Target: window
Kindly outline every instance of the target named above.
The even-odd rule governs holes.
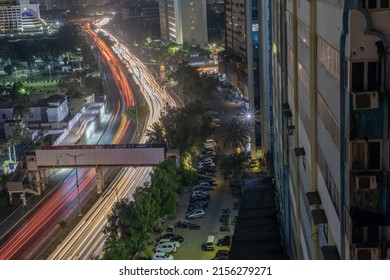
[[[381,83],[380,79],[381,73],[379,68],[380,64],[376,61],[368,61],[366,62],[352,62],[352,75],[351,79],[352,83],[352,92],[358,92],[373,91],[379,88]]]
[[[329,108],[323,99],[320,93],[318,91],[317,106],[318,113],[320,117],[320,118],[324,124],[324,125],[332,140],[338,149],[340,140],[339,137],[339,133],[340,127]]]
[[[377,0],[367,0],[368,4],[368,9],[373,9],[377,8]]]
[[[307,93],[311,92],[309,90],[310,80],[309,76],[305,70],[300,62],[298,60],[298,75],[303,85],[306,90]]]
[[[317,57],[319,61],[324,67],[335,79],[339,80],[339,72],[340,68],[339,57],[339,53],[336,49],[332,48],[329,44],[320,37],[317,37]]]
[[[380,8],[389,8],[390,6],[390,1],[388,0],[381,0],[380,3]]]
[[[7,119],[6,114],[2,114],[2,117],[4,120]]]
[[[338,215],[339,217],[339,212],[341,208],[341,202],[339,192],[338,190],[332,174],[330,171],[325,158],[319,145],[317,146],[318,156],[318,166],[324,179],[326,185],[333,204]]]
[[[380,76],[380,71],[379,73],[380,68],[377,62],[368,62],[367,81],[367,85],[366,90],[370,91],[371,90],[376,90],[380,84],[379,78]]]
[[[352,63],[352,91],[355,92],[363,92],[364,90],[364,62],[354,62],[356,63]]]
[[[297,28],[298,30],[298,37],[308,46],[310,46],[310,31],[309,27],[305,25],[302,21],[298,20]]]
[[[381,154],[382,150],[381,145],[382,144],[380,140],[369,140],[367,141],[359,140],[351,142],[350,146],[351,150],[350,168],[352,171],[371,170],[381,170]]]

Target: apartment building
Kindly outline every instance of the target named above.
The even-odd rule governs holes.
[[[390,245],[389,139],[390,41],[390,0],[357,0],[353,1],[331,0],[304,1],[300,0],[282,0],[278,1],[268,1],[271,21],[273,113],[274,151],[274,163],[276,183],[276,192],[284,242],[293,259],[390,259]]]
[[[201,46],[207,45],[208,41],[206,0],[161,0],[159,4],[160,18],[161,38],[165,41],[180,44],[186,43],[190,46],[200,45]]]

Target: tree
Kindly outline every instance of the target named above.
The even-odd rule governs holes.
[[[235,182],[241,182],[243,173],[248,167],[249,162],[245,154],[246,153],[232,153],[229,157],[222,160],[220,167],[225,178],[231,177],[231,180]]]
[[[232,152],[233,148],[237,148],[244,149],[249,141],[249,132],[247,128],[240,123],[237,119],[233,119],[230,121],[222,124],[222,129],[221,138],[223,146],[224,147],[229,147],[230,152]]]
[[[9,76],[11,76],[13,72],[14,68],[11,64],[9,64],[5,66],[4,65],[3,69],[5,73]]]
[[[147,142],[153,144],[161,144],[165,143],[164,130],[163,126],[162,125],[159,121],[155,122],[154,122],[149,129],[147,129],[145,134],[148,138]]]
[[[120,200],[114,206],[111,213],[108,218],[108,224],[104,230],[107,235],[105,246],[106,255],[104,259],[133,259],[136,253],[144,249],[150,233],[157,222],[164,216],[175,213],[176,209],[177,194],[181,189],[181,179],[179,171],[173,160],[166,160],[154,168],[150,185],[138,187],[134,195],[134,201],[127,202],[126,200]],[[186,173],[186,181],[191,176]]]

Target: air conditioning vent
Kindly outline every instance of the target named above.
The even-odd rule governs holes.
[[[377,248],[355,248],[352,257],[352,259],[357,260],[378,260],[379,258],[379,249]]]
[[[373,92],[353,93],[353,102],[354,110],[374,109],[379,107],[379,97],[378,92],[375,91]]]
[[[356,177],[356,184],[357,190],[361,190],[362,191],[376,189],[377,187],[377,185],[376,176],[358,176],[360,177]]]

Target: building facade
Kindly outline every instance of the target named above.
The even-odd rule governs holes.
[[[69,114],[69,108],[68,103],[67,96],[57,95],[53,95],[44,100],[40,100],[30,106],[30,116],[25,120],[29,123],[51,123],[62,122]],[[13,113],[13,104],[12,99],[8,101],[3,101],[0,107],[0,123],[4,123],[8,121],[14,121],[15,117]]]
[[[390,39],[390,1],[379,1],[359,0],[353,1],[331,0],[311,1],[284,0],[280,1],[268,1],[270,7],[272,46],[272,79],[274,119],[273,125],[274,139],[274,163],[279,213],[285,245],[294,259],[390,259],[390,234],[389,121],[390,59],[389,55]]]
[[[179,44],[187,44],[190,46],[200,45],[201,46],[207,45],[208,41],[207,22],[207,13],[206,0],[161,0],[159,5],[160,17],[161,39],[167,42],[173,42]]]
[[[47,32],[47,25],[44,21],[40,16],[39,4],[32,4],[27,0],[20,0],[18,4],[9,4],[5,3],[0,5],[0,34],[7,35],[14,35],[37,34],[41,34]]]
[[[225,50],[219,54],[220,72],[226,75],[231,85],[235,87],[241,96],[249,100],[249,111],[252,116],[251,139],[251,156],[253,159],[258,158],[266,152],[270,150],[270,125],[272,122],[272,111],[270,91],[269,74],[269,51],[270,47],[269,33],[266,31],[268,27],[268,17],[267,12],[269,7],[266,2],[254,0],[225,0]]]

